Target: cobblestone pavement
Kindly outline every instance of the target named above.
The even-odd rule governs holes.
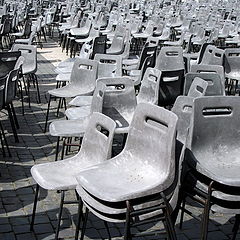
[[[30,168],[36,164],[54,161],[55,153],[56,138],[43,133],[45,114],[47,106],[46,101],[47,97],[46,94],[47,90],[55,87],[55,78],[54,67],[60,61],[67,57],[65,53],[62,53],[56,42],[50,39],[48,43],[44,43],[43,49],[38,49],[38,70],[37,74],[39,81],[42,104],[36,103],[36,89],[31,85],[31,108],[28,107],[27,98],[25,98],[25,115],[23,116],[21,112],[21,105],[19,100],[14,101],[14,105],[16,110],[20,126],[18,131],[20,143],[15,143],[7,116],[5,111],[2,112],[1,118],[11,150],[12,157],[3,157],[0,150],[0,240],[14,240],[53,239],[58,211],[60,196],[56,191],[46,191],[41,189],[37,210],[36,220],[33,233],[30,231],[29,226],[34,196],[34,182],[30,173]],[[231,235],[232,225],[234,218],[231,216],[227,216],[219,214],[215,214],[211,216],[211,221],[209,225],[209,239],[230,239]],[[76,221],[77,211],[77,206],[73,204],[64,206],[63,219],[61,225],[60,238],[65,239],[73,239]],[[182,240],[189,239],[199,239],[200,233],[200,223],[186,214],[182,231],[178,227],[178,220],[176,227],[178,238]],[[107,239],[107,234],[102,221],[90,214],[85,239]],[[123,225],[115,224],[110,224],[110,229],[113,239],[122,239]],[[202,208],[187,206],[197,215],[201,215]],[[56,104],[53,100],[51,111],[50,119],[57,119],[54,115]],[[75,193],[70,190],[67,194],[67,198],[72,200],[75,199]],[[147,226],[150,228],[162,228],[161,224]],[[146,239],[160,239],[151,237]]]

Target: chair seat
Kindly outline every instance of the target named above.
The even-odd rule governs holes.
[[[131,70],[129,74],[130,77],[139,77],[141,72],[141,70]]]
[[[63,73],[59,73],[56,77],[56,81],[62,81],[67,82],[65,81],[70,81],[71,73],[72,72],[68,73],[70,72],[67,73],[67,72]]]
[[[143,164],[138,161],[138,159],[132,159],[136,156],[132,156],[130,152],[126,153],[119,155],[110,161],[105,162],[78,174],[77,179],[78,183],[91,194],[102,200],[112,202],[118,202],[145,196],[153,194],[157,191],[162,191],[166,179],[164,174],[157,174],[154,168],[153,168],[147,164]],[[137,164],[139,164],[136,173],[136,164],[123,164],[129,162],[129,159]],[[99,191],[100,188],[103,191]],[[118,177],[123,176],[125,177]]]
[[[73,68],[73,66],[68,66],[70,67],[57,67],[54,71],[58,74],[66,74],[71,73],[71,72]]]
[[[239,72],[235,72],[225,73],[225,77],[233,80],[240,80],[240,70]]]
[[[55,162],[40,164],[33,166],[31,170],[31,173],[34,179],[37,183],[39,185],[43,188],[49,190],[62,190],[75,189],[77,182],[75,176],[81,171],[85,168],[92,165],[93,164],[82,157],[80,158],[78,162],[78,156],[76,155],[68,159]]]
[[[234,143],[231,144],[227,143],[224,145],[223,143],[219,144],[215,143],[217,145],[211,146],[207,149],[197,150],[199,151],[194,152],[194,155],[190,153],[188,158],[188,162],[192,167],[196,168],[197,171],[213,180],[226,185],[231,186],[240,187],[240,181],[238,175],[240,168],[239,154],[239,150]],[[229,146],[232,145],[232,147]]]
[[[16,38],[15,43],[22,44],[28,44],[30,40],[29,38],[25,39],[17,39]]]
[[[82,28],[74,28],[70,30],[71,35],[81,37],[88,36],[89,32],[89,28],[84,28],[84,27]]]
[[[124,59],[122,62],[123,65],[137,65],[139,61],[139,58],[135,59]]]
[[[89,120],[89,118],[88,117],[84,117],[77,120],[61,120],[55,121],[50,124],[49,129],[50,135],[54,136],[63,137],[83,137],[84,134],[86,130]]]
[[[76,97],[69,102],[69,105],[81,107],[82,106],[90,106],[92,102],[93,96],[78,96]]]
[[[10,33],[11,36],[20,37],[21,37],[25,34],[22,32],[17,32],[15,33]]]
[[[94,86],[86,86],[88,85],[81,86],[73,84],[69,84],[63,87],[51,90],[48,91],[49,94],[53,96],[64,98],[71,98],[75,97],[79,95],[89,95],[93,92],[94,88]]]
[[[28,64],[29,65],[25,65],[23,64],[22,68],[22,72],[25,76],[25,74],[35,73],[37,71],[36,66]]]
[[[92,37],[88,37],[86,38],[80,39],[76,39],[75,42],[78,43],[83,43],[92,41],[94,39]]]
[[[143,39],[150,37],[150,35],[146,33],[136,33],[132,35],[134,36],[132,37],[137,38],[145,38]]]
[[[68,119],[70,120],[74,120],[85,117],[89,116],[91,113],[91,106],[81,106],[83,107],[70,108],[65,111],[65,113]]]

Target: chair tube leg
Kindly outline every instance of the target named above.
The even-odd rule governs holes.
[[[210,209],[210,205],[212,190],[213,180],[209,185],[208,190],[208,194],[205,205],[204,210],[202,222],[201,239],[202,240],[207,240],[208,230],[209,215]]]
[[[37,184],[36,186],[35,195],[33,208],[32,217],[30,225],[30,230],[33,231],[34,222],[35,220],[35,216],[37,204],[38,197],[39,191],[39,185]]]
[[[49,113],[51,100],[51,96],[50,94],[49,98],[47,111],[46,116],[45,125],[44,129],[44,133],[46,133],[47,126],[48,122]]]
[[[61,220],[63,207],[64,201],[65,191],[61,191],[61,198],[59,212],[57,227],[56,229],[55,240],[58,240],[59,233]]]
[[[82,227],[81,236],[80,240],[83,240],[84,238],[86,228],[88,217],[88,215],[89,211],[87,207],[86,209],[86,213],[85,211],[83,226]]]
[[[9,117],[9,118],[13,132],[15,140],[15,142],[17,142],[18,144],[19,141],[15,125],[12,114],[10,106],[8,104],[7,109]]]
[[[124,236],[124,240],[130,240],[133,238],[131,238],[130,223],[130,205],[129,201],[126,201],[127,208],[126,215],[125,229]]]
[[[12,156],[10,152],[9,146],[5,135],[3,127],[0,121],[0,127],[1,131],[5,144],[6,147],[8,152],[10,158]]]
[[[57,143],[56,148],[55,161],[59,160],[58,159],[59,147],[60,137],[57,137]]]
[[[232,231],[233,233],[232,240],[235,240],[236,238],[237,233],[239,228],[240,222],[240,216],[238,213],[235,217],[235,221]]]
[[[6,155],[4,147],[3,137],[1,131],[0,134],[0,139],[2,147],[3,157],[6,157]]]
[[[39,89],[38,80],[36,74],[33,74],[33,78],[35,83],[36,83],[37,93],[38,103],[41,103],[40,93]]]
[[[17,129],[19,129],[19,125],[15,110],[12,102],[10,105],[13,115],[15,124]]]
[[[75,235],[75,240],[78,240],[80,227],[82,216],[83,203],[81,198],[79,196],[78,211],[78,217],[76,226]]]

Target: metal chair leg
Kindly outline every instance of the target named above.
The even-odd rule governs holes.
[[[2,148],[3,156],[4,157],[6,157],[5,149],[4,148],[3,137],[1,131],[0,133],[0,140]]]
[[[4,131],[3,127],[0,121],[0,125],[1,133],[3,137],[3,139],[5,143],[5,145],[7,149],[9,156],[10,157],[12,157],[9,147],[6,137]]]
[[[86,227],[88,218],[88,214],[89,212],[88,208],[86,208],[86,212],[85,212],[83,224],[81,233],[81,237],[80,240],[83,240],[84,238]]]
[[[124,236],[124,240],[130,240],[133,238],[131,238],[130,223],[130,205],[129,201],[126,201],[127,208],[126,215],[125,229]]]
[[[8,112],[9,118],[13,132],[15,140],[15,142],[17,142],[18,144],[19,141],[15,125],[12,114],[11,109],[9,105],[6,106]]]
[[[38,197],[39,191],[39,185],[37,184],[36,186],[35,195],[33,208],[32,217],[30,225],[30,230],[33,231],[34,222],[35,220],[35,216],[37,204]]]
[[[45,125],[44,129],[44,133],[46,133],[47,126],[48,122],[49,113],[51,100],[51,96],[50,94],[49,98],[47,111],[46,116]]]
[[[37,92],[38,103],[41,103],[40,93],[39,89],[38,80],[36,74],[33,74],[33,80],[36,84]]]
[[[78,240],[80,227],[82,217],[83,213],[82,208],[83,210],[83,202],[81,198],[79,196],[78,211],[78,217],[76,226],[75,235],[75,240]]]
[[[56,148],[55,161],[59,160],[58,159],[59,147],[60,137],[57,137],[57,143]]]
[[[61,191],[61,198],[59,212],[58,220],[55,236],[55,240],[58,240],[59,233],[61,220],[63,207],[65,194],[65,191]]]
[[[17,129],[19,129],[19,125],[17,117],[15,111],[14,107],[12,102],[11,101],[10,105],[13,115],[15,124]]]
[[[238,213],[235,217],[235,221],[232,231],[233,233],[232,240],[235,240],[236,238],[237,233],[239,228],[240,222],[240,216]]]
[[[208,194],[205,205],[204,210],[202,222],[201,236],[201,240],[207,240],[208,230],[209,215],[210,209],[210,205],[212,190],[213,181],[209,184],[208,189]]]

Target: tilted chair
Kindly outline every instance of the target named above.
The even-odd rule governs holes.
[[[86,129],[85,135],[83,139],[80,151],[74,156],[64,160],[55,162],[40,164],[36,165],[31,168],[31,172],[33,179],[37,182],[33,209],[32,218],[30,228],[33,231],[36,210],[39,191],[39,187],[49,190],[57,190],[61,191],[61,199],[60,203],[58,220],[55,237],[56,240],[58,239],[59,232],[62,213],[64,203],[68,202],[64,200],[66,191],[72,189],[73,191],[76,187],[77,183],[75,176],[84,169],[89,167],[100,163],[106,160],[111,157],[111,151],[114,132],[116,125],[112,120],[102,114],[98,113],[93,113],[91,118]]]

